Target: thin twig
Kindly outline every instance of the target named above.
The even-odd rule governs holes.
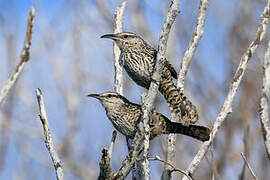
[[[213,180],[215,176],[214,174],[215,170],[215,166],[214,151],[214,146],[212,142],[211,144],[211,160],[210,165],[211,163],[211,173],[212,175],[211,176]]]
[[[212,171],[210,178],[211,176],[211,179],[221,180],[221,178],[218,172],[216,164],[213,162],[212,164],[212,158],[209,157],[207,156],[205,156],[208,163],[211,167],[211,171]],[[211,157],[212,157],[212,143],[211,145]]]
[[[250,150],[248,142],[249,142],[249,133],[250,125],[248,124],[245,130],[243,138],[244,148],[244,153],[248,158],[249,156],[249,154]],[[245,178],[245,171],[246,167],[244,163],[242,169],[240,176],[239,175],[239,180],[244,180]]]
[[[40,115],[39,116],[43,126],[45,140],[45,144],[48,150],[50,155],[53,162],[56,173],[57,179],[59,180],[63,180],[64,178],[63,167],[60,159],[54,146],[54,145],[51,132],[50,131],[46,113],[45,106],[43,99],[42,93],[40,89],[38,87],[36,90],[36,94],[39,107],[39,111]]]
[[[115,129],[112,134],[111,144],[109,149],[109,153],[111,157],[112,152],[115,142],[117,134],[117,132]]]
[[[244,73],[247,67],[247,65],[249,61],[253,55],[258,46],[261,42],[262,41],[266,31],[266,28],[268,24],[269,16],[270,4],[270,0],[268,0],[268,1],[261,16],[260,23],[256,33],[255,38],[251,43],[241,58],[240,63],[236,71],[233,79],[231,83],[230,89],[224,103],[220,113],[218,115],[214,124],[214,126],[211,133],[209,141],[204,142],[201,146],[200,149],[192,161],[189,165],[187,169],[188,174],[193,174],[194,172],[198,167],[201,161],[208,150],[210,145],[213,141],[219,129],[229,113],[232,112],[232,103],[234,99],[237,90],[242,79]],[[184,175],[183,179],[187,179]]]
[[[254,171],[247,160],[243,152],[241,152],[241,155],[245,162],[245,163],[248,167],[248,169],[249,169],[252,176],[254,180],[257,180],[258,179],[255,174]]]
[[[222,180],[221,179],[221,178],[219,174],[215,163],[214,152],[214,146],[212,142],[211,144],[211,163],[212,175],[212,179]]]
[[[179,168],[176,168],[175,166],[168,162],[162,159],[158,156],[153,157],[155,158],[147,158],[151,161],[156,160],[164,163],[165,164],[169,165],[170,167],[171,165],[172,170],[170,171],[174,172],[172,171],[177,171],[185,175],[191,180],[194,179],[192,177],[188,175],[185,171]]]
[[[192,38],[189,43],[189,45],[187,49],[184,54],[181,65],[177,82],[177,86],[183,91],[184,91],[184,85],[186,76],[190,63],[198,45],[199,41],[201,38],[204,32],[204,27],[205,23],[206,15],[208,4],[208,0],[200,0],[200,4],[199,9],[197,20],[197,24],[193,33]]]
[[[115,75],[114,80],[114,90],[118,93],[122,95],[123,95],[123,72],[122,68],[119,63],[120,51],[120,50],[117,44],[114,42],[113,44],[114,60]],[[119,7],[118,7],[114,16],[114,33],[118,33],[122,32],[122,21],[123,15],[126,5],[127,2],[125,0],[124,3],[123,1]]]
[[[268,157],[270,161],[270,119],[269,115],[270,97],[270,42],[269,40],[268,47],[268,48],[265,54],[263,69],[263,83],[261,100],[260,104],[260,108],[259,113],[260,111],[260,117],[262,130],[264,141],[266,152],[268,156]]]
[[[25,38],[24,43],[23,49],[21,53],[20,60],[15,69],[11,74],[8,79],[3,86],[0,92],[0,104],[1,104],[7,95],[18,79],[23,70],[26,63],[30,58],[30,52],[32,37],[33,32],[33,28],[35,13],[35,9],[33,8],[31,8],[29,12],[27,27],[26,34]]]

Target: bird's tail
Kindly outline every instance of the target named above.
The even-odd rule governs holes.
[[[205,141],[209,140],[210,136],[210,129],[206,127],[202,126],[193,125],[187,126],[183,126],[182,124],[169,121],[166,121],[167,133],[177,133],[185,135],[192,137],[201,141]]]
[[[198,119],[198,114],[196,108],[187,98],[180,90],[181,89],[177,88],[173,82],[172,77],[169,70],[165,67],[163,71],[162,78],[159,89],[165,98],[169,106],[172,113],[175,114],[179,121],[180,122],[184,125],[188,126],[190,124],[194,124]]]

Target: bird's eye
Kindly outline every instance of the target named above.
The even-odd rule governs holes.
[[[128,38],[128,35],[124,35],[124,38]]]

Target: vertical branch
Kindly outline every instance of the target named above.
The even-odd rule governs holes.
[[[208,0],[200,0],[199,12],[198,15],[197,20],[197,24],[193,33],[191,41],[190,40],[189,45],[183,57],[179,74],[177,82],[178,87],[183,91],[184,89],[184,85],[186,76],[190,63],[200,40],[202,36],[203,35],[205,22],[207,9],[208,5]]]
[[[1,104],[7,95],[18,79],[23,70],[26,63],[30,58],[30,52],[32,37],[33,32],[33,28],[35,13],[35,9],[33,8],[31,8],[29,12],[27,27],[26,34],[25,38],[24,43],[23,49],[21,53],[20,60],[15,69],[11,74],[8,79],[3,86],[0,92],[0,104]]]
[[[143,115],[142,119],[144,130],[144,134],[143,132],[144,137],[143,146],[143,155],[142,168],[141,168],[143,171],[141,173],[143,179],[148,180],[150,179],[150,175],[149,162],[148,158],[149,154],[150,135],[149,117],[149,113],[147,109],[146,101],[147,95],[144,93],[142,96],[142,109]]]
[[[64,178],[64,176],[62,164],[54,146],[54,145],[51,132],[50,131],[46,113],[45,106],[43,99],[42,93],[40,89],[38,87],[36,90],[36,94],[39,107],[39,111],[40,115],[39,116],[43,126],[45,140],[45,144],[48,150],[50,155],[53,162],[56,173],[57,179],[59,180],[63,180]]]
[[[149,113],[152,109],[156,95],[157,95],[159,84],[161,77],[163,69],[165,65],[164,61],[167,44],[169,33],[173,23],[175,21],[177,14],[178,16],[179,11],[178,9],[180,1],[178,0],[171,0],[168,12],[166,16],[160,33],[158,49],[156,65],[155,64],[155,69],[154,73],[152,77],[153,81],[151,82],[149,90],[144,102],[143,103],[142,107],[143,115],[144,133],[144,148],[148,150],[144,151],[143,159],[144,179],[149,179],[149,162],[147,157],[149,152],[149,139],[150,135],[149,128]]]
[[[120,50],[117,44],[114,42],[113,44],[114,60],[115,75],[114,78],[114,90],[118,93],[122,95],[123,95],[123,77],[122,68],[120,65],[119,60],[120,54]],[[119,7],[118,7],[114,16],[114,33],[118,33],[122,32],[122,19],[123,15],[126,5],[127,2],[125,0],[124,3],[123,1]]]
[[[117,131],[113,131],[113,133],[111,143],[109,150],[105,147],[102,151],[102,156],[99,166],[100,164],[100,174],[98,178],[99,180],[103,180],[110,179],[112,176],[111,162],[112,152],[115,141],[117,135]],[[115,74],[114,79],[114,90],[118,93],[122,95],[123,95],[123,83],[122,68],[119,63],[120,51],[120,50],[118,46],[115,42],[113,43],[114,61]],[[122,32],[122,19],[125,8],[127,2],[125,1],[121,3],[121,4],[117,9],[114,16],[114,33],[117,33]]]
[[[196,169],[198,168],[199,164],[209,148],[210,145],[213,141],[218,131],[222,124],[225,120],[228,114],[232,112],[232,103],[241,81],[244,73],[247,67],[247,65],[249,61],[255,52],[256,49],[263,39],[265,34],[267,25],[269,20],[270,0],[268,0],[260,19],[260,23],[258,28],[254,39],[249,46],[243,55],[240,60],[240,63],[236,71],[229,90],[228,94],[222,107],[221,111],[218,115],[214,124],[211,135],[209,141],[204,142],[201,146],[200,149],[192,161],[189,165],[187,169],[189,175],[193,174]],[[184,176],[183,179],[187,180],[187,176]]]
[[[199,11],[197,19],[197,24],[193,33],[192,38],[186,51],[182,60],[182,62],[177,81],[177,87],[181,89],[181,91],[184,91],[184,85],[186,76],[189,66],[190,63],[200,40],[203,34],[204,30],[204,26],[206,17],[206,13],[208,5],[208,0],[201,0],[200,2]],[[173,161],[175,158],[176,134],[169,134],[168,137],[168,148],[166,158],[167,162],[173,163]],[[170,179],[171,175],[171,166],[168,166],[168,164],[165,164],[165,168],[162,175],[162,179]],[[175,119],[173,115],[171,120],[175,121]]]
[[[261,100],[260,105],[260,115],[262,131],[265,145],[266,151],[269,159],[270,161],[270,123],[269,116],[270,96],[270,40],[268,46],[265,56],[263,66],[263,83]]]

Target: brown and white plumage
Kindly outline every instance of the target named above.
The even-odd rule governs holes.
[[[119,61],[121,66],[123,66],[129,76],[139,85],[143,87],[148,89],[151,82],[151,78],[153,74],[156,61],[157,51],[149,45],[140,37],[133,33],[129,32],[121,32],[123,33],[112,34],[108,34],[101,37],[102,38],[106,38],[113,39],[118,45],[121,51],[120,57]],[[198,114],[196,108],[187,98],[175,85],[173,82],[173,78],[177,78],[177,74],[174,68],[170,62],[166,58],[165,65],[160,83],[159,91],[162,93],[166,100],[169,105],[171,111],[178,116],[180,122],[183,122],[184,125],[188,125],[197,122],[198,118]]]
[[[93,97],[99,100],[106,111],[107,116],[110,120],[115,128],[121,133],[127,137],[132,138],[135,136],[137,124],[140,119],[142,113],[140,105],[130,102],[126,98],[115,92],[107,92],[99,94],[89,94],[88,97]],[[157,112],[154,108],[149,116],[150,120],[150,139],[152,139],[156,136],[162,134],[177,133],[185,135],[192,137],[201,141],[205,141],[209,139],[210,130],[206,127],[193,125],[188,126],[184,126],[179,123],[172,122],[165,116]]]

